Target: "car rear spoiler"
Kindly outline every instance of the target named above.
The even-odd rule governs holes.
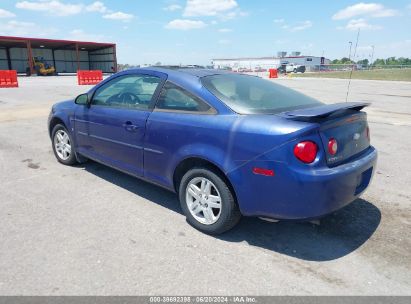
[[[282,115],[289,119],[309,121],[328,117],[328,116],[337,114],[344,112],[347,110],[361,111],[365,107],[370,105],[370,103],[360,102],[347,102],[343,103],[340,103],[318,106],[310,108],[302,109],[295,110],[282,113]]]

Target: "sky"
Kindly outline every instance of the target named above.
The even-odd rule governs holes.
[[[209,65],[212,58],[275,56],[278,51],[301,51],[304,55],[323,56],[331,59],[348,57],[350,40],[354,48],[358,29],[360,29],[356,60],[370,58],[374,46],[374,58],[401,57],[411,57],[411,0],[375,1],[370,2],[337,0],[313,0],[307,1],[277,0],[100,0],[30,0],[22,1],[0,0],[0,35],[13,36],[50,38],[89,41],[112,42],[117,44],[117,57],[119,63],[138,64],[151,64],[159,62],[163,64],[196,64]]]

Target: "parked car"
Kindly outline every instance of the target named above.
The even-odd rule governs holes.
[[[282,65],[278,67],[277,70],[279,74],[286,74],[286,66],[284,65]]]
[[[328,105],[271,81],[256,77],[219,70],[152,68],[125,71],[115,74],[75,99],[55,104],[52,108],[48,121],[48,130],[56,158],[62,164],[71,165],[91,159],[178,193],[182,209],[190,224],[201,231],[212,234],[222,233],[236,225],[242,215],[279,219],[310,219],[320,217],[337,210],[354,201],[369,186],[376,164],[377,152],[371,145],[366,113],[361,110],[368,104],[362,103],[341,103]]]

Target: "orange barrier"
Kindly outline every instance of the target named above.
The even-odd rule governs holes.
[[[278,74],[277,69],[269,69],[269,78],[278,78]]]
[[[103,75],[101,70],[78,70],[77,72],[78,84],[81,85],[93,85],[97,84],[103,80]]]
[[[0,70],[0,88],[5,88],[18,87],[17,72],[16,70]]]

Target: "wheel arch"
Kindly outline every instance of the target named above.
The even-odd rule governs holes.
[[[67,130],[70,135],[69,125],[68,127],[67,123],[62,118],[58,116],[55,116],[50,119],[50,120],[48,128],[50,139],[52,136],[52,132],[55,126],[59,124],[63,125]],[[86,158],[78,153],[75,148],[76,146],[76,142],[74,138],[73,139],[73,134],[71,134],[71,141],[73,142],[74,146],[74,152],[77,162],[82,163],[86,162]]]
[[[49,127],[49,136],[51,137],[53,129],[57,124],[61,124],[65,127],[67,128],[66,124],[64,123],[63,119],[60,118],[55,116],[56,117],[54,117],[50,120]]]
[[[231,190],[236,202],[237,202],[237,197],[233,186],[231,182],[228,177],[220,167],[211,161],[201,157],[197,156],[192,156],[186,158],[179,163],[176,167],[173,174],[173,185],[176,192],[178,193],[181,180],[185,173],[191,169],[197,167],[205,168],[209,169],[220,176],[226,183],[230,190]]]

